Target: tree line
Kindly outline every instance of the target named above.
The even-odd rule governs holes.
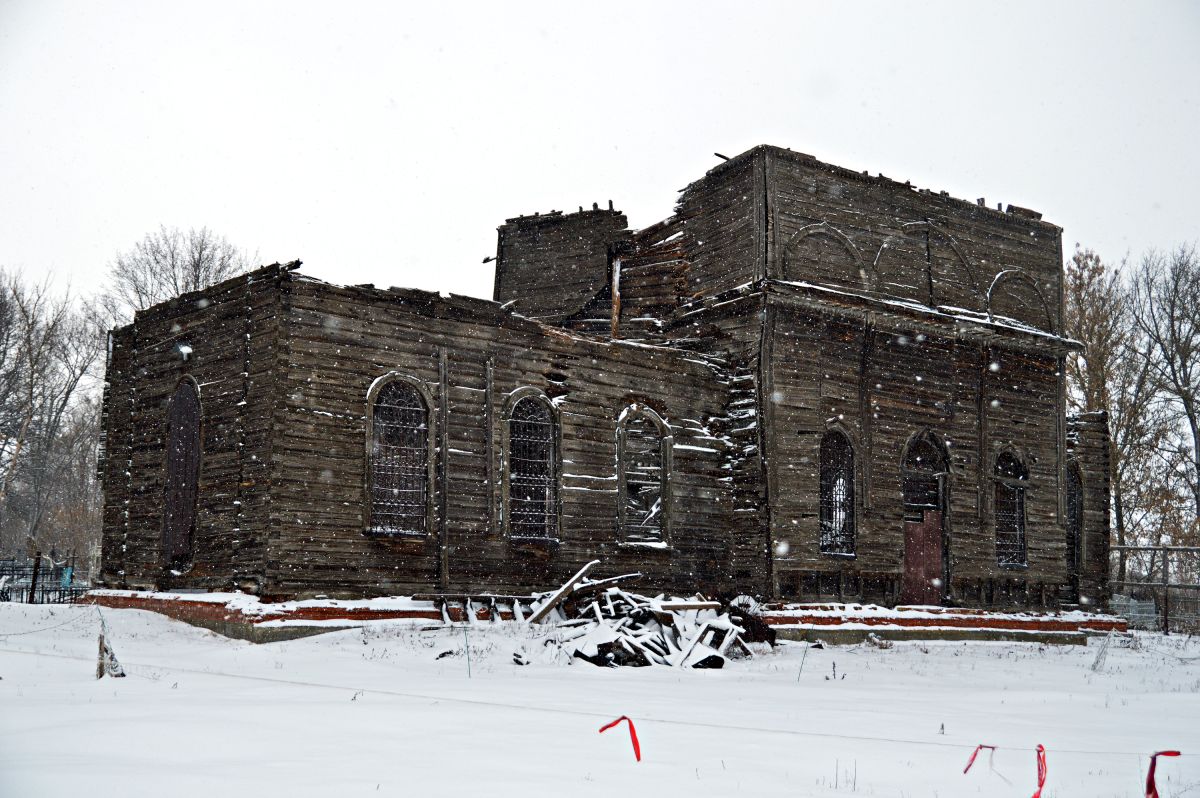
[[[1181,245],[1168,252],[1149,251],[1138,261],[1105,262],[1096,252],[1078,246],[1066,264],[1064,294],[1065,333],[1085,344],[1085,349],[1067,359],[1068,401],[1074,411],[1106,410],[1109,422],[1112,496],[1111,503],[1112,538],[1115,545],[1198,545],[1200,510],[1200,262],[1195,245]],[[1152,556],[1133,559],[1121,552],[1116,559],[1114,579],[1141,578],[1161,567]]]
[[[39,551],[63,559],[74,555],[77,568],[84,577],[94,572],[98,561],[102,502],[96,469],[101,426],[101,405],[108,330],[130,322],[135,312],[185,292],[201,289],[249,269],[254,258],[206,228],[186,230],[161,227],[112,259],[104,288],[92,297],[58,294],[47,278],[38,282],[19,272],[0,268],[0,558],[30,556]]]

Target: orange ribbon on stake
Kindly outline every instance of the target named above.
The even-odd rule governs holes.
[[[1146,798],[1159,798],[1159,794],[1156,787],[1155,778],[1156,765],[1158,756],[1173,757],[1181,756],[1181,752],[1176,750],[1166,750],[1157,752],[1151,755],[1151,760],[1146,783]]]
[[[1044,746],[1039,744],[1036,749],[1037,762],[1038,782],[1037,790],[1031,798],[1041,798],[1043,788],[1045,784],[1047,772],[1046,761],[1046,752]]]
[[[635,755],[637,761],[640,762],[641,758],[640,744],[637,736],[634,724],[631,719],[623,715],[622,716],[600,728],[598,732],[602,733],[624,721],[628,724],[629,731],[632,745]]]

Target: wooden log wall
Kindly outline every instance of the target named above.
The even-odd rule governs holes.
[[[682,192],[673,218],[634,234],[612,208],[510,219],[499,230],[495,295],[521,316],[482,301],[398,289],[338,288],[272,267],[152,309],[113,335],[105,400],[105,578],[110,584],[250,588],[272,595],[370,595],[423,591],[521,591],[556,583],[596,556],[614,570],[642,570],[658,588],[722,590],[821,599],[897,600],[903,561],[903,523],[899,463],[910,436],[927,429],[945,444],[949,457],[949,592],[958,604],[1052,606],[1067,589],[1063,481],[1067,442],[1060,360],[1073,344],[1061,340],[1061,234],[1034,212],[1010,207],[1007,212],[830,165],[788,150],[760,146],[719,165]],[[416,539],[364,535],[367,390],[390,371],[416,378],[426,390],[436,462],[429,535]],[[515,541],[506,536],[503,480],[506,400],[523,388],[552,400],[559,424],[561,531],[556,543]],[[178,578],[162,572],[158,557],[165,401],[185,372],[200,381],[205,423],[196,565]],[[648,405],[666,419],[675,442],[666,549],[623,546],[617,530],[616,417],[634,401]],[[856,451],[857,551],[852,558],[820,554],[818,543],[818,454],[821,435],[833,427],[848,434]],[[1072,428],[1071,444],[1085,474],[1086,590],[1104,593],[1107,490],[1103,423],[1085,418]],[[1001,451],[1013,451],[1027,467],[1027,567],[1002,569],[996,562],[992,468]],[[182,366],[176,345],[185,340],[195,352]]]
[[[677,204],[673,221],[683,233],[683,248],[688,261],[687,286],[689,295],[695,297],[716,294],[763,278],[766,252],[764,242],[766,217],[763,160],[756,149],[714,167],[704,178],[684,188]]]
[[[557,322],[577,314],[598,294],[606,292],[609,286],[611,261],[620,245],[629,239],[626,216],[611,209],[597,209],[564,215],[560,212],[508,219],[498,230],[496,275],[493,299],[502,303],[511,303],[514,310],[529,317]]]
[[[609,343],[549,328],[502,312],[492,303],[413,291],[342,288],[298,278],[285,284],[286,379],[279,388],[271,466],[272,497],[268,592],[283,595],[375,595],[444,589],[456,591],[522,591],[556,584],[591,559],[601,558],[609,571],[644,571],[648,583],[664,588],[727,590],[732,536],[731,491],[725,478],[728,443],[716,430],[724,418],[729,385],[721,367],[694,354],[623,342]],[[417,539],[364,536],[367,392],[373,380],[394,371],[420,380],[433,400],[432,429],[443,476],[433,487],[439,514],[436,532]],[[507,397],[523,387],[537,389],[553,401],[561,430],[561,532],[557,543],[518,542],[505,535],[502,497],[504,414]],[[616,418],[633,401],[650,405],[668,422],[674,440],[668,511],[670,547],[663,549],[623,545],[617,531]]]
[[[1032,606],[1055,603],[1068,584],[1061,502],[1058,359],[1052,354],[1024,351],[995,338],[965,336],[951,323],[931,324],[880,312],[839,312],[833,303],[803,303],[780,292],[769,336],[774,339],[768,378],[774,398],[767,442],[773,543],[777,589],[782,594],[814,599],[845,597],[892,602],[903,570],[904,530],[900,464],[909,439],[926,429],[936,434],[949,454],[947,533],[949,541],[950,595],[960,604],[990,605],[993,592],[1002,591],[1006,602]],[[821,437],[832,428],[848,433],[856,451],[857,548],[853,558],[819,552],[819,449]],[[1016,452],[1029,471],[1026,499],[1027,567],[1011,568],[998,566],[992,510],[995,456],[1006,450]]]
[[[871,176],[818,161],[810,156],[771,146],[750,151],[762,159],[768,195],[768,276],[788,280],[801,279],[858,290],[873,282],[875,292],[934,306],[944,305],[986,312],[988,288],[1001,272],[1017,270],[1021,276],[1001,279],[993,298],[997,312],[1040,329],[1061,330],[1062,253],[1060,228],[1040,220],[1040,214],[1011,207],[1007,212],[877,176]],[[839,239],[849,245],[849,252],[836,246]]]
[[[1089,600],[1084,609],[1105,609],[1109,594],[1110,496],[1110,441],[1106,412],[1096,412],[1067,417],[1067,453],[1079,466],[1083,491],[1083,565],[1080,575],[1080,595]]]
[[[266,474],[270,457],[271,405],[275,391],[279,284],[288,268],[275,265],[139,312],[130,326],[114,331],[105,388],[104,522],[102,578],[107,586],[139,588],[258,589],[261,585],[270,499]],[[202,451],[192,566],[179,575],[166,570],[162,561],[162,539],[166,422],[169,400],[181,379],[195,379],[200,390]]]

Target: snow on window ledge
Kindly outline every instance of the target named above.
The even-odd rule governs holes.
[[[428,537],[428,533],[419,531],[410,531],[393,529],[377,528],[368,528],[363,531],[363,535],[369,537],[414,540],[423,540]]]
[[[659,550],[667,550],[670,548],[668,543],[664,541],[622,541],[618,544],[620,547],[641,548],[645,548]]]

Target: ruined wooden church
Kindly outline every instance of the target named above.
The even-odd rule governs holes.
[[[511,218],[499,228],[493,301],[396,288],[330,285],[276,264],[151,308],[111,335],[105,399],[103,583],[111,587],[250,591],[266,597],[352,597],[420,593],[512,593],[552,587],[589,560],[601,559],[605,573],[642,572],[645,588],[773,597],[1012,608],[1103,604],[1107,592],[1108,500],[1107,425],[1103,415],[1066,415],[1063,360],[1080,345],[1063,336],[1061,229],[1022,207],[997,208],[830,165],[791,150],[762,146],[722,163],[682,191],[673,217],[634,231],[620,212],[603,208]]]

